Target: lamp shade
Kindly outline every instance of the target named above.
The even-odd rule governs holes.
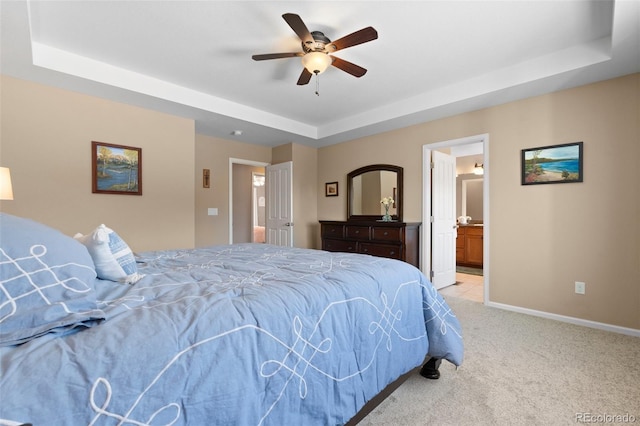
[[[0,200],[13,200],[13,195],[11,179],[10,173],[10,169],[5,167],[0,167]]]
[[[332,62],[331,58],[328,54],[320,52],[309,52],[302,57],[302,61],[303,65],[310,73],[315,74],[319,74],[325,71]]]

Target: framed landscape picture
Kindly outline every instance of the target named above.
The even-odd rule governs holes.
[[[583,142],[576,142],[574,143],[563,144],[527,149],[523,149],[521,153],[521,185],[565,183],[583,182]]]
[[[141,148],[138,148],[92,141],[92,193],[98,193],[113,194],[142,195],[142,161]]]

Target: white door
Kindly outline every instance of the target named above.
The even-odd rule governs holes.
[[[267,189],[266,195],[266,243],[275,245],[293,247],[293,211],[292,188],[292,161],[266,167],[266,180],[265,185]]]
[[[456,280],[456,239],[457,235],[456,212],[456,158],[438,151],[433,151],[431,159],[433,165],[431,170],[432,230],[431,264],[432,268],[432,284],[438,289],[454,284]]]

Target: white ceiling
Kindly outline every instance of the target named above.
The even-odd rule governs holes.
[[[292,142],[319,147],[464,112],[640,71],[640,0],[524,1],[259,1],[18,1],[0,2],[1,46],[0,70],[4,74],[195,119],[197,133],[269,146]],[[379,33],[379,39],[336,52],[336,56],[369,69],[362,78],[356,78],[332,66],[319,77],[320,96],[315,96],[315,78],[306,86],[295,85],[302,68],[299,57],[257,62],[250,59],[253,54],[301,51],[299,39],[281,16],[285,13],[298,13],[310,31],[319,30],[333,40],[370,25]],[[243,135],[230,134],[239,129]]]

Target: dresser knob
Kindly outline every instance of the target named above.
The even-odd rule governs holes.
[[[355,232],[356,234],[360,234],[358,233],[361,231],[357,230]]]
[[[390,255],[394,255],[395,253],[395,251],[391,251],[390,254]]]
[[[386,232],[385,230],[384,235],[387,236],[388,234],[387,230]]]

